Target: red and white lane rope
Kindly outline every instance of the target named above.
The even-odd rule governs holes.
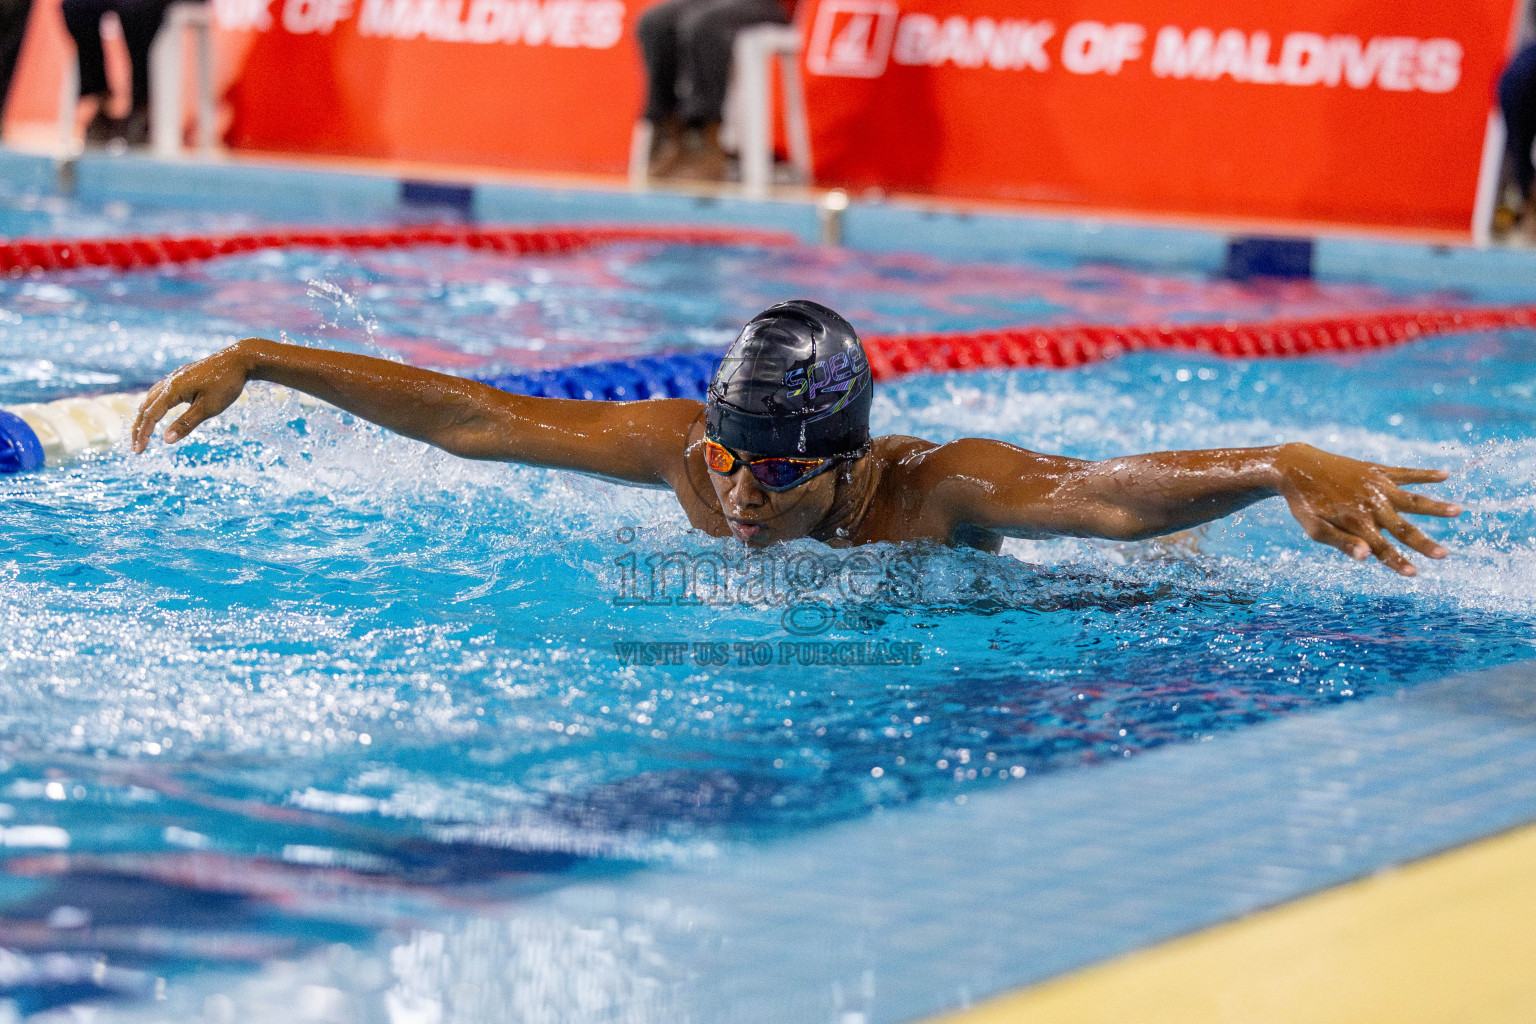
[[[431,226],[405,229],[304,229],[220,235],[173,235],[38,240],[24,239],[0,242],[0,272],[15,275],[97,266],[131,270],[198,261],[265,249],[300,247],[360,249],[385,249],[428,245],[457,246],[518,254],[570,252],[618,242],[662,242],[689,245],[785,245],[799,241],[791,232],[685,226],[601,226],[476,228],[453,226]]]
[[[947,372],[996,368],[1071,368],[1141,350],[1187,350],[1237,358],[1266,358],[1353,352],[1391,347],[1431,336],[1536,326],[1536,306],[1407,309],[1242,323],[1031,326],[947,334],[873,335],[863,338],[875,378],[882,380],[917,372]]]

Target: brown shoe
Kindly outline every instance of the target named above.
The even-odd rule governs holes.
[[[686,142],[684,155],[669,176],[675,179],[706,182],[726,181],[730,166],[730,159],[719,143],[720,123],[711,123],[694,133],[689,133]]]
[[[685,154],[685,134],[682,126],[675,118],[669,118],[653,126],[653,135],[647,171],[648,178],[665,178],[671,176]]]

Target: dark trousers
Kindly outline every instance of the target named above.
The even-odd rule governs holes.
[[[672,117],[695,127],[721,120],[729,76],[734,38],[741,29],[763,23],[788,24],[786,12],[779,0],[668,0],[647,10],[639,19],[638,35],[648,78],[646,119],[655,124]]]
[[[120,19],[132,67],[133,107],[146,108],[149,98],[149,50],[171,0],[63,0],[63,17],[77,47],[81,96],[105,96],[109,91],[99,27],[102,14],[114,10]]]
[[[3,115],[9,89],[24,38],[33,0],[0,0],[0,115]]]
[[[1531,190],[1536,173],[1532,160],[1532,148],[1536,141],[1536,42],[1519,50],[1499,80],[1499,99],[1507,130],[1506,151],[1513,166],[1514,177],[1523,198],[1536,200]]]

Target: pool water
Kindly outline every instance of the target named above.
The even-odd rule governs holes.
[[[33,476],[1,479],[0,836],[9,858],[0,880],[0,991],[18,1015],[88,1001],[126,1019],[293,1020],[283,1003],[308,997],[317,1020],[413,1020],[410,929],[450,910],[496,916],[525,896],[577,879],[701,861],[893,805],[948,801],[1215,735],[1292,712],[1379,695],[1450,673],[1533,657],[1536,568],[1536,353],[1530,333],[1506,331],[1339,358],[1251,362],[1148,353],[1082,369],[915,377],[880,387],[874,428],[943,440],[976,434],[1089,459],[1152,449],[1306,442],[1371,460],[1454,470],[1433,492],[1467,502],[1468,515],[1425,527],[1455,553],[1406,580],[1310,543],[1275,500],[1188,535],[1153,542],[1009,541],[1002,556],[878,545],[854,555],[799,541],[769,558],[778,587],[686,603],[664,567],[653,591],[646,566],[745,566],[740,548],[690,532],[671,496],[545,470],[464,462],[267,386],[186,443],[134,458],[121,450]],[[720,350],[742,320],[777,298],[810,296],[842,310],[866,334],[1039,322],[1243,319],[1475,300],[1470,294],[1400,295],[1365,286],[1228,282],[1067,262],[978,265],[830,250],[621,246],[557,257],[515,258],[437,249],[386,253],[268,252],[149,274],[79,273],[0,281],[0,404],[138,387],[247,334],[378,353],[464,374],[490,373],[676,349]],[[327,957],[327,984],[256,996],[217,979]],[[817,663],[834,645],[855,645],[879,665]]]

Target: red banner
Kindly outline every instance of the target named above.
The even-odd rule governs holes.
[[[244,72],[231,94],[235,114],[227,140],[236,147],[504,166],[528,170],[618,173],[624,170],[631,129],[641,108],[643,81],[625,0],[213,0],[218,24],[227,33],[251,36]]]
[[[820,0],[810,16],[805,65],[818,179],[907,191],[1163,212],[1296,219],[1469,231],[1494,83],[1507,50],[1513,21],[1511,0],[1442,4],[1361,3],[1338,0],[1276,0],[1235,5],[1196,0]]]
[[[806,84],[817,184],[1105,210],[1384,226],[1466,235],[1471,225],[1494,82],[1508,51],[1517,0],[1474,0],[1458,4],[1395,4],[1380,0],[1260,0],[1238,5],[1192,0],[807,0],[801,4]],[[232,78],[230,144],[242,148],[500,166],[516,170],[622,174],[644,84],[633,29],[648,0],[213,0],[221,65]],[[63,45],[55,0],[39,0],[11,112],[51,110]]]

